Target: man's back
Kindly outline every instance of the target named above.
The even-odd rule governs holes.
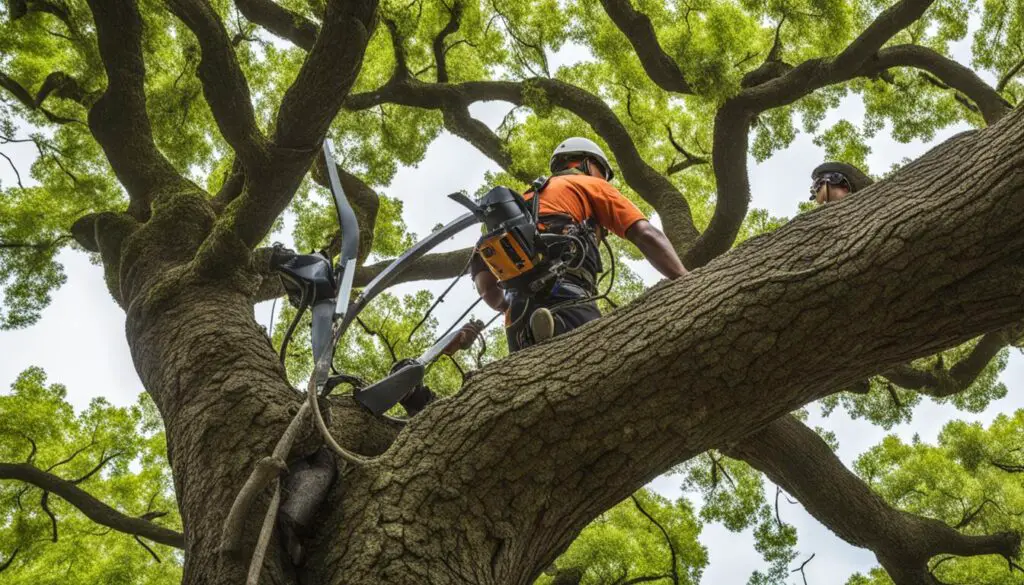
[[[567,215],[577,222],[593,219],[597,224],[621,237],[625,237],[625,232],[636,222],[645,218],[642,212],[630,201],[609,183],[603,179],[581,174],[566,174],[552,177],[540,195],[539,214],[542,218],[547,215]],[[529,201],[533,196],[532,192],[524,197]]]

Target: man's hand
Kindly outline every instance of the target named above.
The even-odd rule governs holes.
[[[505,297],[505,292],[502,288],[498,286],[498,279],[488,270],[483,270],[473,275],[473,281],[478,293],[487,305],[497,311],[502,312],[508,308],[508,303]]]
[[[481,320],[472,319],[460,329],[458,333],[448,345],[444,349],[442,353],[450,356],[461,350],[469,349],[483,331],[484,324]]]

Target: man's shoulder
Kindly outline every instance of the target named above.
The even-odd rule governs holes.
[[[590,192],[605,192],[609,190],[614,190],[613,186],[603,179],[589,175],[577,174],[570,174],[566,175],[559,175],[551,177],[548,184],[549,187],[554,186],[559,187],[574,186]]]

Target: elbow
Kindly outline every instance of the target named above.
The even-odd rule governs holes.
[[[661,233],[656,227],[646,220],[640,220],[633,224],[625,233],[626,239],[642,250],[645,249],[645,245],[650,243],[656,241]]]

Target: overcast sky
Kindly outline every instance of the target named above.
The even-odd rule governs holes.
[[[19,372],[30,366],[42,366],[52,382],[67,384],[70,402],[79,410],[99,395],[118,405],[132,404],[143,389],[132,364],[124,334],[124,315],[107,294],[100,267],[91,265],[84,254],[67,251],[60,254],[69,282],[54,295],[53,301],[38,324],[26,330],[0,332],[0,392],[6,391]],[[410,230],[421,236],[465,211],[444,196],[458,190],[474,191],[482,184],[484,172],[498,167],[462,140],[445,133],[429,148],[425,160],[414,168],[403,169],[384,192],[405,202],[404,218]],[[806,200],[810,169],[824,160],[822,150],[801,133],[792,145],[759,166],[750,160],[753,207],[767,208],[772,215],[793,217],[800,201]],[[817,556],[806,568],[808,584],[842,583],[855,571],[864,572],[876,565],[873,554],[840,541],[797,505],[782,504],[782,519],[798,527],[800,556],[797,565],[813,553]],[[958,412],[950,405],[938,406],[926,399],[916,410],[914,420],[890,431],[908,440],[916,433],[926,442],[934,442],[942,425],[953,419],[990,421],[994,416],[1024,407],[1021,390],[1024,361],[1016,349],[1002,378],[1011,392],[979,415]],[[720,525],[707,525],[702,541],[710,550],[710,562],[702,583],[718,585],[744,584],[752,571],[764,566],[749,534],[732,534]],[[839,455],[847,465],[889,433],[866,422],[852,420],[840,411],[823,420],[813,404],[811,422],[837,432],[840,443]],[[940,141],[966,128],[958,126],[941,132],[932,145],[893,143],[882,131],[871,143],[870,170],[880,174],[905,157],[915,158]],[[443,326],[459,315],[475,297],[470,283],[465,278],[436,313]],[[490,102],[471,107],[473,114],[493,127],[498,124],[509,106]],[[823,128],[844,117],[860,124],[863,111],[859,103],[849,99],[829,115]],[[27,145],[5,145],[0,147],[18,163],[24,181],[34,153]],[[663,476],[650,485],[672,499],[681,496],[679,477]],[[438,250],[473,245],[475,230],[468,230]],[[391,290],[409,292],[425,287],[438,293],[448,282],[406,284]],[[657,281],[657,273],[643,263],[633,265],[649,285]],[[267,302],[255,307],[257,321],[269,325],[271,305]],[[0,161],[0,183],[10,185],[15,177],[4,161]],[[964,42],[957,52],[962,62],[968,62]],[[564,61],[575,58],[571,50],[558,56]],[[493,314],[479,308],[477,314],[486,320]],[[789,580],[794,584],[802,582],[798,573]],[[283,233],[280,239],[287,242],[291,236]]]

